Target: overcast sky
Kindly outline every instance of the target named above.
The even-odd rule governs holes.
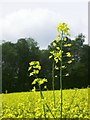
[[[86,37],[85,43],[88,43],[88,2],[48,2],[49,1],[45,2],[17,2],[13,1],[15,2],[5,2],[0,4],[0,40],[10,41],[15,42],[20,38],[26,38],[30,37],[36,40],[39,44],[40,48],[47,48],[47,46],[56,38],[57,30],[56,32],[56,27],[58,23],[63,22],[68,23],[70,30],[71,38],[75,38],[78,34],[83,33]]]

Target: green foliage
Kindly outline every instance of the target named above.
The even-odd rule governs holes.
[[[31,89],[33,88],[29,85],[33,82],[31,81],[29,81],[28,72],[27,70],[29,61],[36,59],[34,58],[39,58],[39,49],[36,42],[32,39],[28,38],[29,39],[23,38],[18,40],[17,39],[17,43],[6,42],[2,43],[2,80],[3,78],[2,82],[3,86],[2,84],[2,90],[4,93],[7,89],[9,91],[7,92],[22,91],[26,91],[30,89]]]

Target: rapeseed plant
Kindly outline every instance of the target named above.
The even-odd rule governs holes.
[[[54,86],[55,88],[54,83],[54,69],[59,70],[60,70],[60,75],[59,73],[60,81],[60,99],[61,97],[60,102],[60,115],[62,120],[62,75],[63,77],[62,73],[62,69],[65,69],[66,67],[67,66],[63,65],[63,54],[64,50],[63,52],[63,47],[69,47],[72,45],[69,43],[65,43],[67,40],[67,36],[71,36],[69,35],[69,31],[68,24],[64,23],[60,23],[59,25],[58,23],[57,30],[58,32],[57,37],[52,43],[52,44],[56,49],[52,51],[50,51],[51,56],[50,54],[49,59],[53,58],[51,59],[53,59],[52,72],[52,86],[53,90],[54,104],[54,109],[55,107],[55,97]],[[67,52],[66,55],[67,57],[71,57],[72,56],[70,52]],[[60,63],[59,69],[55,64],[54,66],[54,60],[56,64],[59,63]],[[67,62],[68,64],[72,63],[72,60],[70,60]],[[69,74],[68,73],[65,75],[63,76],[68,76]],[[59,47],[58,45],[59,42]]]
[[[37,85],[35,84],[37,84],[40,90],[40,92],[41,102],[42,102],[43,96],[42,94],[41,85],[45,83],[46,81],[47,83],[47,79],[43,78],[44,79],[40,78],[36,78],[38,77],[36,75],[39,74],[40,69],[41,71],[41,66],[39,61],[32,61],[29,63],[30,67],[29,66],[28,71],[32,71],[30,72],[30,76],[35,75],[36,76],[36,77],[32,83],[32,85]],[[45,120],[46,118],[45,105],[42,103],[43,106],[44,114]],[[40,116],[41,114],[38,112],[36,116]],[[33,89],[35,93],[35,88],[36,90],[35,86],[34,87]],[[36,107],[36,109],[37,109],[37,108]]]

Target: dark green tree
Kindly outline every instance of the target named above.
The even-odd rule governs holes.
[[[5,42],[7,43],[3,43],[2,46],[2,88],[4,93],[6,89],[8,91],[14,90],[13,91],[15,90],[17,75],[17,59],[16,61],[17,57],[17,53],[15,48],[15,44],[14,44],[10,42]]]

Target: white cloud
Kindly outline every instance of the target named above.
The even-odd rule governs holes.
[[[70,32],[72,36],[73,37],[77,35],[77,34],[82,32],[83,33],[87,36],[87,27],[88,29],[87,20],[87,12],[86,14],[87,9],[86,8],[84,12],[83,10],[82,7],[78,5],[74,5],[77,6],[76,9],[73,7],[73,4],[67,5],[69,4],[63,4],[60,9],[56,4],[55,8],[56,7],[54,10],[53,6],[50,8],[44,7],[43,9],[43,5],[40,9],[39,7],[31,9],[32,8],[21,8],[16,11],[15,9],[12,13],[12,11],[0,18],[1,23],[2,21],[2,28],[0,31],[2,32],[3,30],[3,35],[0,39],[10,40],[14,42],[21,37],[31,37],[35,39],[39,44],[41,48],[45,48],[56,36],[56,25],[60,22],[67,22],[69,25],[71,30]],[[63,6],[65,7],[67,9],[64,9]],[[83,15],[82,13],[83,11]],[[70,7],[72,8],[69,8]],[[62,9],[63,7],[63,10]]]
[[[25,37],[32,37],[38,41],[42,46],[43,48],[44,46],[44,42],[46,45],[49,38],[48,35],[49,37],[52,33],[52,29],[56,26],[54,26],[55,22],[54,16],[55,18],[56,14],[51,12],[47,10],[38,9],[31,11],[33,10],[27,9],[29,10],[25,9],[27,10],[21,10],[12,14],[9,15],[4,18],[2,22],[3,22],[3,38],[7,40],[11,40],[10,39],[15,41],[16,40],[18,39],[16,38]]]

